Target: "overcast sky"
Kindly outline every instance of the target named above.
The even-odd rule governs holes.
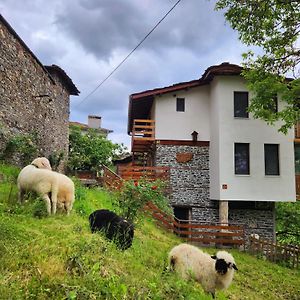
[[[141,91],[199,78],[209,66],[221,63],[225,61],[240,64],[242,60],[241,55],[246,49],[238,39],[238,34],[232,30],[221,12],[214,11],[215,1],[201,0],[182,0],[168,16],[149,37],[112,76],[91,96],[83,100],[122,60],[144,37],[178,0],[21,0],[0,0],[0,12],[44,65],[56,64],[64,69],[81,92],[79,97],[71,96],[71,109],[70,120],[86,123],[89,114],[102,116],[102,127],[115,131],[107,137],[113,141],[130,147],[130,140],[127,131],[128,98],[130,94]]]

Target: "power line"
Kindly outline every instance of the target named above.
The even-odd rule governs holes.
[[[171,12],[180,2],[182,0],[178,0],[170,9],[159,21],[149,32],[130,52],[129,53],[110,73],[95,87],[85,98],[74,107],[78,107],[80,105],[89,97],[99,88],[118,70],[121,66],[135,51],[151,34],[162,22]]]

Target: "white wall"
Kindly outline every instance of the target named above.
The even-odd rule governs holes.
[[[156,96],[155,99],[152,112],[152,116],[155,116],[156,123],[155,134],[155,139],[182,140],[192,140],[191,132],[198,131],[198,141],[208,141],[210,138],[209,105],[209,86],[203,86],[201,87],[193,88],[187,91],[181,91],[173,93]],[[181,98],[185,98],[185,112],[176,112],[176,98]]]
[[[264,121],[253,119],[250,113],[249,119],[237,119],[233,117],[233,91],[247,91],[243,79],[236,76],[232,76],[222,77],[220,76],[215,78],[211,94],[216,96],[211,98],[213,110],[211,112],[219,116],[217,124],[218,130],[214,128],[211,140],[218,139],[219,152],[213,152],[210,158],[212,160],[219,160],[219,182],[214,180],[217,176],[217,169],[212,169],[211,198],[226,200],[285,201],[295,201],[294,149],[293,144],[294,133],[292,129],[285,135],[278,132],[278,126],[269,126]],[[250,143],[250,175],[234,175],[234,142],[246,143]],[[264,143],[274,143],[279,144],[280,176],[266,176],[264,168]],[[227,184],[227,190],[221,188],[222,184]],[[282,106],[282,102],[279,102],[279,111]]]

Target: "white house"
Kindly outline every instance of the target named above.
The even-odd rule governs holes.
[[[128,133],[133,135],[132,150],[134,154],[141,152],[148,154],[148,165],[170,166],[172,192],[171,199],[175,214],[180,218],[196,219],[209,222],[228,222],[245,224],[250,232],[258,233],[269,238],[274,238],[275,219],[274,210],[274,203],[278,201],[296,201],[294,155],[294,129],[289,130],[287,135],[278,132],[279,126],[270,126],[261,120],[255,119],[247,110],[251,96],[241,75],[242,67],[224,62],[222,65],[208,67],[200,79],[133,94],[130,96],[129,105]],[[136,126],[135,119],[154,120],[153,131],[149,133],[149,124],[143,123],[146,127]],[[283,104],[279,97],[275,108],[280,110]]]

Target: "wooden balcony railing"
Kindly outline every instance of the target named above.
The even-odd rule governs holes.
[[[154,120],[146,119],[135,119],[133,123],[132,136],[132,152],[147,152],[149,151],[149,147],[152,145],[155,140],[155,122]]]
[[[119,170],[119,174],[122,179],[127,180],[140,180],[138,179],[144,178],[147,180],[154,180],[158,179],[163,180],[169,180],[170,171],[169,167],[150,167],[132,166],[129,166],[125,167],[120,167]]]

